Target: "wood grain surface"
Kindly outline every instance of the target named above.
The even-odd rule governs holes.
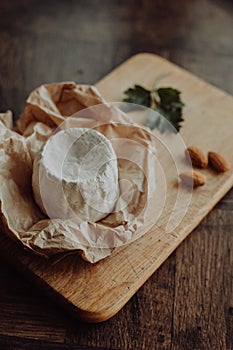
[[[204,187],[191,191],[177,184],[178,173],[185,169],[185,146],[180,147],[178,135],[157,135],[163,138],[165,146],[156,139],[158,161],[162,168],[161,172],[157,171],[157,200],[150,204],[150,213],[153,225],[146,234],[130,244],[116,249],[111,256],[93,265],[82,261],[77,254],[66,256],[58,261],[57,257],[47,260],[23,249],[12,241],[1,235],[0,252],[7,260],[33,280],[41,288],[48,292],[50,296],[61,303],[83,320],[90,322],[100,322],[108,319],[117,313],[151,275],[167,258],[233,185],[233,170],[231,169],[223,174],[218,174],[210,169],[204,171],[208,181]],[[169,76],[163,80],[164,86],[174,86],[183,92],[183,98],[187,106],[185,110],[185,121],[181,134],[186,144],[201,146],[205,151],[214,150],[222,152],[233,165],[232,144],[233,116],[233,97],[213,87],[160,57],[152,54],[143,53],[133,56],[96,85],[107,99],[111,101],[121,101],[125,89],[139,81],[147,87],[152,88],[156,77],[170,71]],[[167,228],[169,221],[174,219],[179,218],[169,230]],[[162,204],[160,216],[155,220],[156,213],[160,208]],[[219,115],[224,109],[224,114],[220,120]],[[160,191],[164,185],[164,192]],[[162,196],[166,197],[164,203]],[[151,73],[156,71],[156,75]]]
[[[79,82],[94,83],[114,67],[134,53],[142,51],[149,51],[157,53],[179,64],[208,81],[232,93],[232,3],[228,1],[163,2],[135,1],[126,4],[120,1],[103,1],[101,8],[96,1],[62,2],[11,1],[1,3],[0,39],[1,43],[1,82],[1,109],[13,108],[16,116],[22,109],[23,101],[31,89],[43,82],[73,79]],[[0,270],[1,279],[0,298],[0,344],[2,349],[150,349],[232,349],[232,306],[232,217],[233,203],[231,191],[192,234],[147,282],[123,309],[111,320],[99,325],[85,325],[72,318],[55,306],[36,289],[2,261]],[[67,23],[66,27],[60,23]]]

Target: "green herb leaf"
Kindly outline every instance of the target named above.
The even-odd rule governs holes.
[[[127,96],[123,101],[125,102],[132,103],[139,105],[145,106],[146,107],[150,107],[151,105],[151,91],[150,91],[139,85],[136,85],[132,88],[130,88],[123,93]]]
[[[169,87],[164,87],[156,90],[160,98],[160,103],[164,108],[169,107],[171,103],[176,102],[181,102],[180,99],[180,91],[176,89]]]
[[[157,91],[160,100],[158,104],[155,108],[155,110],[159,112],[162,115],[173,125],[178,133],[181,127],[181,124],[184,120],[182,116],[182,109],[184,105],[180,98],[180,91],[177,90],[173,88],[167,87],[169,88],[159,88]]]
[[[157,113],[153,118],[150,114],[148,117],[147,124],[151,129],[156,128],[163,132],[167,130],[171,132],[179,132],[182,125],[181,124],[183,121],[182,112],[184,104],[181,100],[180,96],[181,92],[178,90],[171,87],[165,87],[156,89],[148,90],[143,87],[139,85],[133,85],[135,87],[127,89],[124,93],[127,97],[122,101],[130,103],[135,104],[135,106],[129,107],[124,106],[124,111],[127,112],[131,110],[139,109],[138,105],[153,108]],[[161,118],[164,117],[165,119]]]

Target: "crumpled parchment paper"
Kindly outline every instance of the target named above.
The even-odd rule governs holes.
[[[1,218],[7,235],[20,241],[34,252],[48,257],[54,253],[76,251],[80,253],[83,259],[94,263],[110,255],[113,250],[120,245],[127,244],[142,234],[147,219],[149,203],[155,190],[155,164],[150,158],[154,151],[150,135],[146,130],[133,125],[131,119],[125,114],[105,101],[94,86],[78,85],[72,82],[42,85],[31,93],[26,102],[25,110],[17,122],[17,129],[13,130],[12,115],[10,111],[0,114],[0,188]],[[124,186],[130,180],[135,188],[130,202],[124,206],[124,195],[116,205],[116,211],[97,223],[89,222],[84,222],[78,225],[69,220],[63,221],[58,218],[52,220],[44,215],[34,201],[31,184],[33,158],[57,127],[63,128],[64,121],[68,121],[69,126],[94,128],[103,133],[107,138],[119,140],[113,146],[118,157],[119,180],[125,180],[119,184],[122,193],[127,192]],[[77,114],[74,118],[67,118],[82,110],[82,115]],[[85,115],[85,110],[89,107],[88,115]],[[131,159],[127,160],[129,152]]]

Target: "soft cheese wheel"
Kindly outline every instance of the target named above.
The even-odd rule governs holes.
[[[32,186],[35,200],[41,210],[51,218],[68,219],[75,219],[79,222],[86,221],[96,222],[112,212],[119,195],[118,182],[118,170],[116,154],[109,140],[102,134],[92,129],[80,128],[72,128],[60,131],[49,138],[42,149],[37,155],[34,161],[33,167]]]

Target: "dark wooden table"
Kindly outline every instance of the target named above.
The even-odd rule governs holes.
[[[12,109],[16,118],[22,109],[27,95],[32,89],[45,82],[72,80],[81,83],[94,83],[131,55],[144,51],[157,53],[184,67],[200,77],[233,94],[233,2],[229,0],[197,0],[193,1],[179,0],[156,1],[90,0],[75,1],[55,0],[34,0],[10,1],[2,0],[0,6],[0,110]],[[206,350],[233,349],[233,189],[181,245],[117,315],[105,323],[94,325],[84,324],[68,315],[0,259],[0,349],[99,349],[131,350],[140,349]]]

